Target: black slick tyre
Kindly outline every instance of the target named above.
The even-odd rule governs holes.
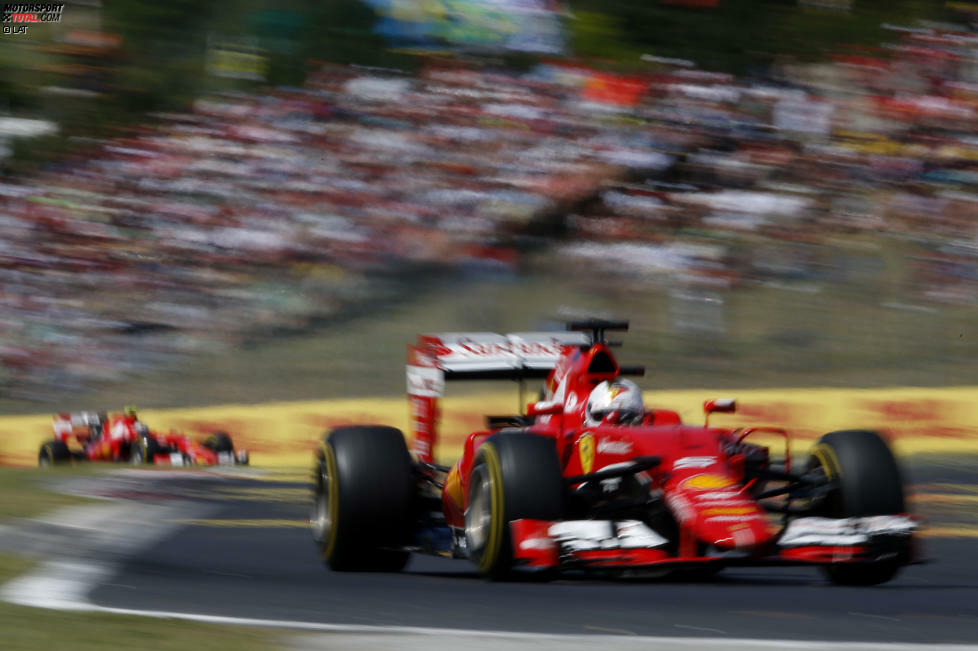
[[[207,437],[203,444],[204,446],[209,448],[215,452],[220,453],[224,452],[233,453],[234,449],[233,442],[230,436],[225,432],[215,432]]]
[[[878,433],[865,430],[843,430],[824,435],[813,448],[808,470],[823,471],[827,479],[835,482],[835,487],[828,495],[815,515],[836,518],[900,514],[906,512],[903,483],[898,464],[888,445]],[[875,585],[889,581],[906,561],[909,553],[908,549],[887,560],[863,563],[835,563],[824,566],[825,573],[832,582],[841,585]]]
[[[134,465],[153,464],[156,455],[161,453],[160,447],[156,439],[150,436],[142,436],[131,444],[130,450],[129,461]]]
[[[66,463],[72,460],[72,456],[68,447],[64,442],[57,440],[53,440],[43,443],[40,447],[38,457],[38,463],[39,467],[48,467],[60,464]]]
[[[562,474],[553,439],[544,436],[517,432],[503,432],[491,436],[478,448],[469,477],[468,502],[465,514],[465,532],[468,555],[483,575],[497,580],[513,578],[514,558],[509,522],[519,519],[559,520],[564,511],[564,487]]]
[[[314,501],[310,521],[314,538],[323,561],[334,571],[400,571],[406,564],[411,554],[403,548],[411,545],[415,515],[416,482],[412,462],[402,433],[398,429],[380,426],[351,426],[334,430],[323,439],[314,470]]]

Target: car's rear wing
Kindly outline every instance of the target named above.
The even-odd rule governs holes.
[[[446,380],[484,380],[507,379],[520,381],[520,404],[523,404],[523,379],[547,379],[569,346],[587,350],[595,345],[615,346],[604,338],[607,331],[628,331],[628,322],[597,319],[569,322],[565,331],[523,332],[504,334],[486,332],[419,335],[417,343],[408,347],[407,392],[411,409],[411,426],[413,433],[413,450],[420,462],[433,463],[437,433],[438,399],[444,394]],[[606,376],[610,370],[615,375],[644,375],[644,366],[620,366],[612,360],[609,367],[601,370]]]
[[[487,332],[467,333],[447,333],[419,335],[417,344],[408,347],[407,392],[412,411],[413,449],[419,460],[432,463],[436,439],[437,401],[444,393],[445,382],[453,380],[545,379],[554,367],[566,346],[589,346],[590,340],[585,332],[558,331],[554,332],[528,332],[501,334]]]
[[[433,359],[435,367],[441,370],[447,380],[462,379],[504,379],[545,378],[556,363],[565,346],[586,346],[590,343],[585,332],[532,332],[501,334],[484,332],[478,333],[447,333],[419,336],[416,349]]]
[[[52,425],[55,438],[63,441],[67,438],[79,433],[91,434],[93,428],[101,427],[102,423],[102,417],[96,412],[85,411],[81,412],[59,413],[54,415]]]

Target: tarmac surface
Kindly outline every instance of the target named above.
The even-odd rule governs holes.
[[[415,556],[404,573],[334,573],[318,560],[306,523],[310,494],[302,476],[128,470],[108,476],[77,479],[65,489],[119,499],[87,509],[100,509],[98,516],[79,525],[67,511],[0,531],[5,548],[37,539],[37,554],[59,553],[60,568],[47,565],[47,583],[5,585],[3,598],[26,603],[46,584],[61,596],[51,607],[71,607],[64,595],[78,593],[76,608],[144,612],[156,616],[187,616],[234,623],[325,631],[329,642],[312,633],[290,638],[293,648],[404,648],[405,636],[430,649],[434,640],[454,649],[490,649],[504,640],[514,648],[593,648],[614,641],[619,648],[699,648],[818,647],[827,642],[845,649],[872,648],[881,643],[904,649],[936,643],[978,646],[978,563],[973,562],[977,527],[973,505],[977,473],[965,463],[928,463],[911,467],[911,505],[926,518],[923,552],[931,562],[906,568],[892,582],[873,588],[833,587],[815,568],[729,568],[710,581],[644,580],[568,577],[546,583],[489,583],[477,575],[467,561]],[[83,571],[71,590],[58,585],[88,563],[99,571]],[[44,606],[43,593],[31,603]],[[71,536],[73,545],[57,544]]]

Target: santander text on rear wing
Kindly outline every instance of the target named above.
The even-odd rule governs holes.
[[[79,436],[85,439],[94,434],[96,429],[100,429],[103,423],[100,415],[95,412],[80,412],[58,413],[53,416],[53,432],[56,439],[66,442],[72,437]]]
[[[408,347],[407,392],[411,407],[412,427],[414,431],[414,452],[421,461],[432,463],[436,434],[437,399],[444,395],[445,380],[544,379],[554,367],[566,346],[587,346],[591,342],[585,332],[558,331],[501,334],[484,332],[478,333],[450,333],[419,335],[417,344]]]
[[[449,333],[430,335],[419,335],[418,344],[412,348],[431,359],[434,367],[442,371],[446,379],[504,379],[545,378],[556,363],[565,346],[585,346],[590,343],[585,333],[560,331],[501,334],[491,333]],[[412,363],[409,357],[409,374]]]

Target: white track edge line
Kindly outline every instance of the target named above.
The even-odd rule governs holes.
[[[921,651],[938,648],[943,651],[974,650],[977,645],[951,644],[921,644],[842,641],[833,642],[808,640],[654,636],[585,634],[577,635],[426,627],[334,624],[294,620],[282,620],[199,614],[173,611],[157,611],[101,606],[93,603],[85,598],[69,600],[54,598],[35,598],[31,599],[31,606],[59,610],[84,611],[162,619],[175,619],[205,623],[328,633],[426,635],[445,637],[476,637],[515,640],[580,641],[583,637],[596,642],[628,640],[643,643],[668,645],[672,647],[689,646],[739,647],[747,645],[757,648],[830,649],[859,649],[889,651]],[[21,590],[29,587],[32,581],[45,579],[26,576],[17,581]],[[102,572],[94,571],[89,576],[93,578]]]
[[[932,643],[926,644],[845,641],[830,642],[826,641],[736,638],[683,637],[599,634],[556,634],[525,632],[402,626],[353,625],[209,615],[161,611],[146,611],[99,606],[95,605],[95,610],[118,614],[147,616],[157,618],[170,618],[204,622],[208,623],[340,633],[357,633],[430,635],[458,637],[475,637],[556,641],[579,641],[583,638],[594,641],[631,641],[681,646],[710,644],[724,647],[750,645],[755,647],[809,649],[877,649],[891,651],[914,651],[938,648],[943,651],[974,650],[977,645]]]

